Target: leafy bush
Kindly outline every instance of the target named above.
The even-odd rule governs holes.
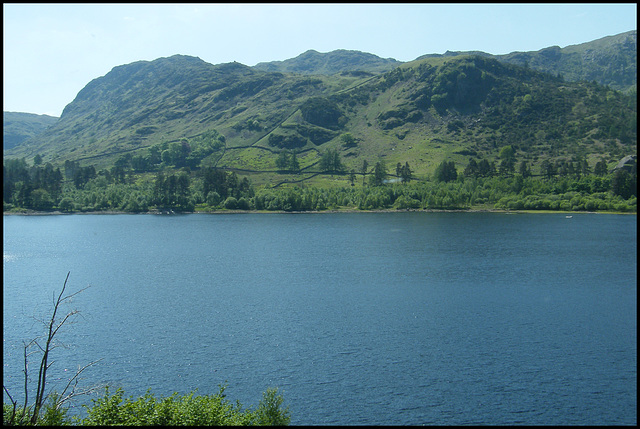
[[[227,209],[231,209],[232,210],[237,208],[238,206],[238,201],[236,198],[232,197],[228,197],[225,201],[224,203],[224,207]]]
[[[43,407],[36,424],[40,426],[58,426],[69,425],[92,426],[120,425],[127,426],[247,426],[284,426],[289,424],[291,417],[288,407],[283,407],[284,399],[275,388],[267,390],[255,410],[243,408],[239,401],[234,404],[228,401],[224,393],[225,387],[220,385],[219,391],[212,395],[197,395],[193,392],[187,395],[180,396],[176,393],[168,397],[157,398],[149,392],[136,399],[132,397],[124,398],[122,389],[118,389],[112,394],[107,386],[104,396],[93,400],[93,406],[84,405],[87,411],[87,417],[83,418],[76,416],[70,418],[66,415],[69,409],[55,406],[55,397]],[[23,414],[20,408],[17,413],[18,419],[13,421],[14,425],[30,425],[31,409]],[[11,425],[12,405],[3,404],[3,425]]]
[[[68,409],[63,407],[56,407],[57,396],[53,394],[49,402],[45,404],[39,413],[36,424],[38,426],[61,426],[70,424],[67,415]],[[27,426],[32,425],[31,420],[33,416],[33,409],[28,406],[26,410],[22,407],[16,407],[16,413],[14,414],[12,405],[7,404],[3,404],[3,426]]]
[[[83,425],[138,425],[173,426],[196,425],[201,426],[244,425],[288,425],[290,421],[290,414],[288,408],[282,408],[283,402],[282,396],[278,394],[277,389],[268,389],[255,410],[249,409],[244,410],[239,402],[233,404],[227,400],[224,393],[225,387],[221,385],[218,393],[211,395],[196,395],[192,392],[184,396],[180,396],[176,393],[166,398],[157,398],[149,392],[134,400],[133,397],[123,398],[123,389],[118,389],[111,395],[107,386],[103,397],[93,401],[93,406],[87,406],[87,417],[79,421]]]
[[[65,197],[59,202],[58,207],[61,211],[66,212],[71,212],[75,209],[75,205],[73,199],[69,197]]]

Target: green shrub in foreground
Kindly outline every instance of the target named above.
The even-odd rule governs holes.
[[[195,396],[193,392],[185,396],[180,396],[176,393],[169,397],[157,399],[154,395],[148,392],[143,396],[136,399],[131,398],[123,398],[123,391],[119,389],[111,395],[107,387],[103,397],[93,401],[93,406],[87,406],[87,417],[80,422],[84,425],[232,425],[288,425],[290,421],[290,415],[288,408],[282,409],[283,397],[277,393],[277,389],[268,389],[256,409],[243,410],[240,403],[233,404],[225,398],[224,389],[222,385],[218,393],[211,395],[201,395]]]
[[[149,392],[136,399],[132,397],[124,398],[122,389],[118,389],[111,395],[107,386],[104,396],[94,400],[92,406],[84,406],[87,410],[87,417],[81,420],[78,416],[67,419],[67,408],[55,408],[55,401],[48,403],[38,419],[37,425],[54,425],[107,426],[114,425],[137,426],[147,425],[156,426],[238,426],[258,425],[263,426],[281,426],[290,424],[290,414],[288,408],[282,408],[283,399],[276,389],[268,389],[255,410],[249,409],[244,410],[239,402],[233,404],[226,399],[222,385],[218,393],[211,395],[197,395],[193,392],[180,397],[177,393],[165,398],[157,398]],[[3,425],[11,425],[10,418],[13,408],[7,404],[3,404]],[[30,412],[25,413],[24,419],[19,409],[17,420],[13,421],[13,425],[29,425]]]
[[[67,417],[68,408],[56,407],[56,401],[60,398],[54,393],[49,401],[45,403],[37,419],[36,426],[62,426],[71,424]],[[23,406],[17,407],[14,414],[13,406],[9,404],[3,403],[3,426],[32,426],[31,421],[33,414],[33,408],[29,407],[25,410]]]

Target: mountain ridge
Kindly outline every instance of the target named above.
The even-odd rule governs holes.
[[[355,50],[350,50],[338,49],[324,54],[314,50],[309,50],[293,58],[282,61],[261,62],[252,67],[258,70],[269,71],[275,71],[285,73],[316,74],[332,74],[349,71],[364,71],[374,73],[387,72],[403,63],[392,58],[384,59],[372,54]]]
[[[447,57],[461,55],[479,55],[491,57],[513,64],[530,67],[537,70],[554,74],[559,74],[569,81],[592,80],[618,90],[627,91],[637,84],[637,29],[626,32],[601,38],[592,41],[563,47],[551,46],[535,51],[516,51],[508,54],[496,55],[480,51],[448,51],[443,54],[429,54],[418,57],[417,59],[432,57]],[[622,60],[623,70],[609,70],[612,64],[616,64],[616,60]],[[621,54],[611,55],[610,49],[619,50]],[[626,52],[627,58],[623,57]]]
[[[460,161],[471,155],[496,156],[500,147],[512,142],[531,157],[568,156],[572,154],[619,156],[621,148],[635,148],[635,129],[629,128],[629,102],[587,82],[570,84],[555,74],[546,74],[485,55],[456,54],[424,56],[382,73],[364,69],[367,61],[344,61],[345,55],[374,60],[373,67],[391,63],[371,54],[340,50],[334,56],[308,50],[288,63],[286,67],[295,68],[297,59],[302,73],[261,70],[238,63],[210,64],[196,57],[179,55],[117,66],[105,75],[89,82],[65,109],[56,124],[17,147],[5,152],[5,156],[25,157],[40,154],[48,161],[61,163],[66,160],[95,159],[112,162],[123,153],[143,153],[151,147],[193,138],[214,129],[225,137],[224,151],[207,160],[220,167],[254,170],[274,169],[277,151],[296,150],[305,153],[304,166],[313,164],[324,150],[335,149],[354,167],[363,160],[386,158],[391,163],[412,160],[421,174],[432,171],[440,160],[451,158]],[[552,111],[574,124],[577,147],[568,149],[552,142],[572,138],[565,129],[545,124],[554,117],[546,112]],[[620,114],[616,118],[599,111],[604,102]],[[316,62],[317,70],[331,70],[332,74],[311,74],[309,58]],[[602,145],[612,136],[627,143],[617,143],[605,151]],[[342,143],[344,133],[354,137],[347,146]],[[595,136],[598,150],[585,144]],[[605,118],[608,129],[603,131]]]

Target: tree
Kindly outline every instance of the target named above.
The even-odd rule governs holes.
[[[382,160],[376,163],[374,167],[374,175],[371,183],[375,186],[379,186],[383,184],[386,178],[387,174],[387,168],[385,162]]]
[[[65,177],[68,179],[73,179],[75,176],[75,172],[79,167],[79,162],[77,161],[72,161],[66,160],[64,164]]]
[[[149,153],[148,157],[150,165],[154,165],[158,164],[162,161],[160,148],[157,144],[148,148],[148,153]]]
[[[49,193],[45,189],[39,188],[31,191],[31,207],[35,210],[43,211],[50,210],[53,206],[54,203]]]
[[[206,201],[209,206],[216,206],[221,202],[221,198],[219,194],[218,193],[214,191],[209,191],[206,197]]]
[[[402,183],[407,183],[411,180],[412,174],[412,172],[408,163],[409,162],[405,162],[405,165],[401,167],[400,171],[400,175]]]
[[[454,161],[446,161],[446,160],[439,164],[435,171],[434,177],[436,181],[442,182],[446,182],[453,181],[457,179],[457,173]]]
[[[288,167],[290,171],[294,173],[298,173],[300,170],[300,166],[299,162],[297,158],[297,153],[296,151],[292,151],[291,156]]]
[[[499,157],[501,160],[499,167],[500,173],[504,175],[512,174],[514,172],[516,159],[515,158],[515,152],[511,146],[507,145],[502,148],[499,154]]]
[[[353,147],[357,145],[357,141],[356,140],[351,133],[345,133],[340,136],[341,141],[342,139],[343,145],[346,149],[347,148]]]
[[[96,177],[96,171],[94,166],[92,165],[86,167],[78,167],[74,169],[74,177],[73,177],[75,188],[79,189],[83,188],[86,183],[90,180]]]
[[[524,178],[531,176],[531,172],[526,162],[527,161],[522,160],[520,164],[518,170],[520,175]]]
[[[184,210],[188,210],[190,206],[189,202],[190,190],[190,175],[185,171],[181,171],[178,175],[176,181],[176,193],[177,205]]]
[[[164,172],[160,170],[156,175],[154,183],[153,196],[153,202],[158,206],[165,206],[167,203],[165,195],[166,194],[165,183],[165,179]]]
[[[167,149],[161,152],[161,158],[164,163],[168,165],[172,165],[176,167],[182,167],[186,165],[186,160],[191,151],[190,141],[184,137],[180,142],[173,142],[169,144]]]
[[[71,212],[73,211],[75,207],[73,199],[69,197],[65,197],[59,202],[58,207],[61,211],[66,212]]]
[[[594,170],[594,174],[598,176],[605,176],[607,173],[607,167],[606,163],[602,160],[601,160],[596,163]]]
[[[276,160],[276,167],[281,171],[287,170],[289,165],[289,155],[287,151],[286,150],[282,150],[279,154],[277,159]]]
[[[344,168],[337,149],[328,149],[322,156],[320,162],[320,167],[322,171],[336,173],[342,172]]]
[[[233,210],[237,208],[238,208],[238,200],[235,198],[231,196],[227,198],[224,203],[224,207],[227,209]]]
[[[19,410],[17,402],[11,395],[6,386],[2,386],[12,405],[9,415],[3,417],[3,423],[11,425],[19,425],[26,424],[35,425],[42,422],[51,424],[50,421],[42,421],[40,414],[47,401],[51,400],[47,406],[47,414],[56,414],[61,411],[62,405],[74,397],[83,394],[89,393],[95,389],[77,390],[78,376],[87,368],[99,361],[94,361],[77,370],[69,380],[60,394],[46,392],[48,371],[54,362],[50,360],[50,354],[57,346],[54,341],[58,332],[66,323],[70,323],[74,316],[78,314],[79,310],[73,310],[60,317],[58,313],[61,306],[86,289],[82,289],[77,292],[64,296],[70,272],[66,276],[64,284],[60,293],[54,301],[53,311],[51,316],[45,324],[46,328],[46,334],[40,337],[36,337],[24,345],[24,375],[25,395],[24,404]],[[38,352],[42,353],[39,369],[34,402],[30,406],[28,399],[28,383],[29,379],[28,368],[28,361],[30,356]]]
[[[499,158],[502,159],[507,159],[514,158],[515,156],[515,152],[512,146],[508,145],[503,147],[502,148],[499,153]]]
[[[147,171],[148,170],[150,166],[149,159],[140,155],[135,155],[131,157],[130,164],[134,171],[139,172]]]
[[[175,393],[169,397],[157,399],[150,392],[136,399],[123,397],[122,388],[111,394],[107,385],[104,396],[92,400],[93,406],[82,405],[87,409],[87,416],[82,419],[67,420],[65,404],[76,396],[94,392],[96,388],[78,389],[79,376],[88,368],[100,360],[92,362],[78,369],[68,381],[61,393],[47,392],[48,380],[48,371],[54,362],[51,358],[51,353],[56,347],[56,337],[61,328],[72,321],[79,312],[74,310],[63,315],[60,312],[62,305],[69,302],[86,288],[67,295],[65,293],[70,273],[68,273],[61,291],[54,299],[53,313],[46,323],[46,334],[32,340],[24,346],[24,376],[25,394],[24,405],[19,405],[7,388],[2,386],[9,399],[10,404],[3,403],[3,425],[11,426],[16,425],[39,425],[56,426],[69,425],[73,422],[83,425],[129,425],[182,426],[187,425],[208,426],[289,425],[291,418],[289,408],[283,406],[284,400],[276,388],[268,388],[256,408],[243,409],[239,401],[232,403],[224,395],[225,386],[219,386],[219,392],[212,395],[195,396],[194,392],[184,396],[179,396]],[[28,367],[28,359],[35,353],[42,353],[37,381],[35,398],[31,405],[27,397],[29,380]]]
[[[545,159],[541,164],[540,168],[541,170],[541,174],[548,180],[549,180],[556,174],[556,170],[554,165],[548,160]]]
[[[355,186],[355,172],[352,168],[349,173],[349,179],[351,186]]]
[[[286,171],[294,173],[298,173],[300,171],[300,167],[296,151],[292,151],[282,150],[279,154],[276,160],[276,166],[278,170],[283,172]]]
[[[588,175],[590,172],[590,168],[588,162],[586,159],[587,158],[583,158],[578,161],[578,173],[584,176]]]
[[[251,210],[251,206],[250,202],[247,198],[243,197],[241,197],[237,202],[237,208],[240,210]]]
[[[368,167],[368,163],[366,159],[364,160],[360,171],[363,177],[363,187],[365,184],[365,179]]]
[[[16,206],[21,207],[27,207],[31,205],[31,195],[33,188],[29,180],[17,182],[13,191],[12,200]]]
[[[495,176],[496,172],[495,163],[493,162],[490,163],[487,159],[482,159],[478,164],[478,176],[481,177],[491,177]]]
[[[214,191],[218,193],[221,199],[225,199],[228,195],[227,177],[227,173],[223,170],[209,167],[200,171],[203,177],[203,194],[208,195],[210,191]]]
[[[464,175],[466,177],[478,177],[479,172],[478,167],[478,165],[475,159],[471,158],[468,164],[466,168],[465,166]]]
[[[611,183],[611,189],[614,195],[620,195],[623,199],[627,199],[633,195],[637,194],[634,184],[636,178],[632,176],[629,172],[623,169],[617,169],[614,174]]]

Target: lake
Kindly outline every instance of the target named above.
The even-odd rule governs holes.
[[[58,334],[67,347],[55,349],[51,388],[58,385],[80,365],[103,359],[85,372],[81,385],[123,386],[126,395],[187,393],[197,388],[200,394],[216,393],[219,385],[227,384],[227,398],[256,406],[267,387],[278,387],[296,425],[516,425],[636,425],[637,417],[637,215],[588,214],[538,214],[393,212],[389,213],[113,215],[3,216],[3,383],[19,398],[21,393],[22,341],[43,331],[34,318],[46,318],[68,272],[70,292],[89,286],[64,310],[79,309],[81,317]]]

